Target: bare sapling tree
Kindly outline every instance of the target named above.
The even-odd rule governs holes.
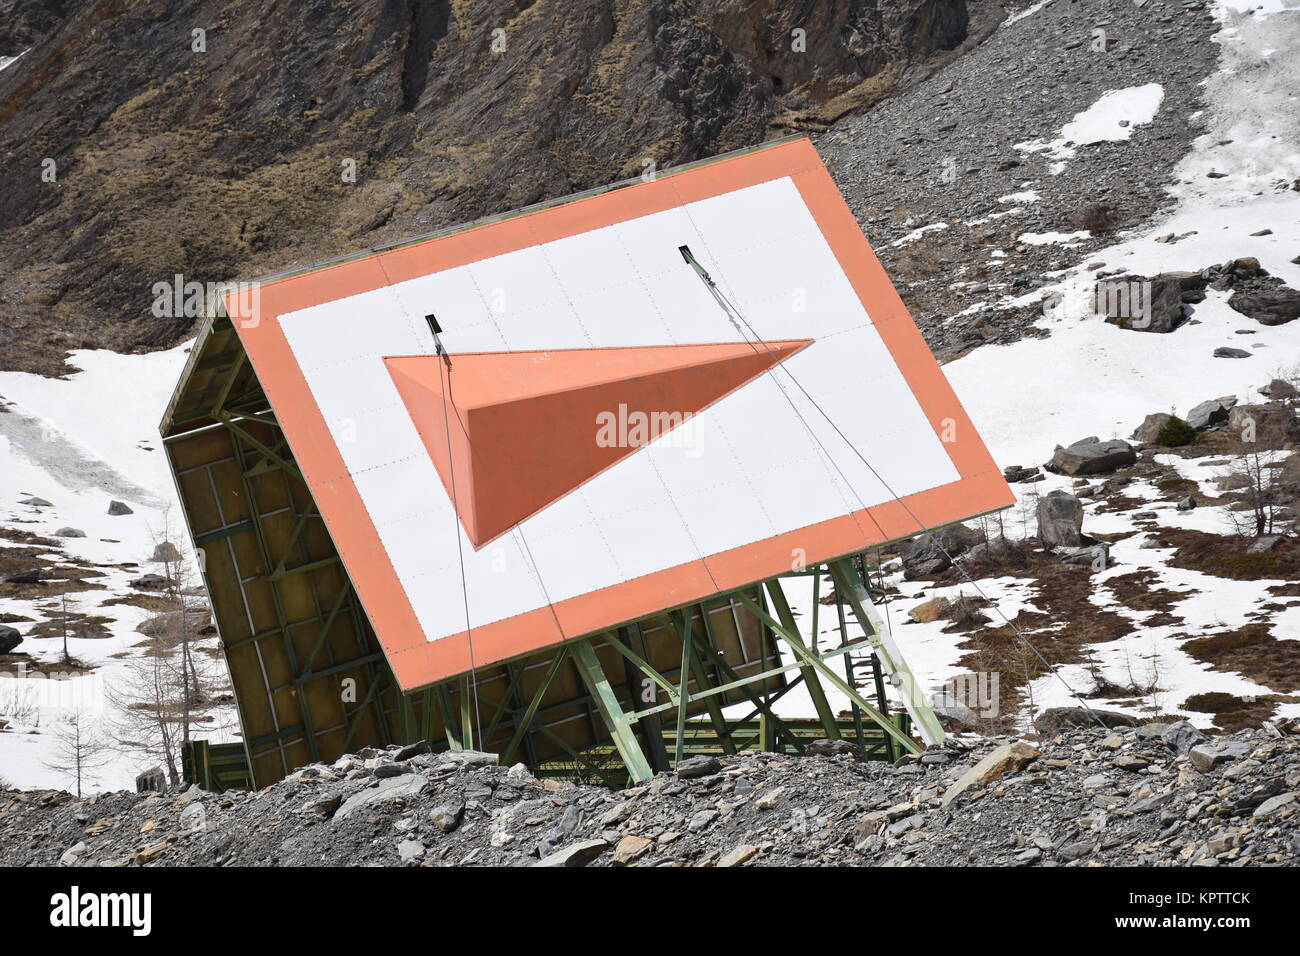
[[[150,763],[161,762],[172,784],[180,783],[181,752],[191,739],[197,717],[215,695],[213,689],[219,680],[214,663],[197,647],[208,618],[207,606],[194,587],[190,564],[170,540],[170,529],[165,512],[162,527],[156,535],[152,563],[158,567],[160,582],[156,582],[158,610],[140,629],[148,639],[140,656],[127,663],[124,676],[108,693],[123,740],[145,753]]]
[[[1278,521],[1279,490],[1276,486],[1280,466],[1285,455],[1279,448],[1281,442],[1271,429],[1262,429],[1252,417],[1244,421],[1240,436],[1243,452],[1228,469],[1223,480],[1229,488],[1239,489],[1242,510],[1227,510],[1227,517],[1236,534],[1244,536],[1259,536],[1272,534]]]
[[[75,784],[77,798],[83,797],[83,789],[98,782],[98,771],[110,760],[109,748],[101,734],[97,719],[91,715],[79,712],[73,712],[62,717],[54,729],[54,745],[44,763],[47,768],[70,778]]]
[[[61,663],[65,666],[74,666],[79,663],[70,653],[68,642],[70,636],[75,637],[81,636],[73,621],[79,610],[76,599],[65,593],[60,596],[60,613],[59,620],[62,642]]]

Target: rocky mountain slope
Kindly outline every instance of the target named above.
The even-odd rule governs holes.
[[[1300,864],[1300,728],[1290,721],[1210,741],[1185,723],[1070,729],[1082,711],[1047,714],[1042,741],[958,741],[892,765],[856,763],[850,755],[793,757],[751,752],[732,758],[696,757],[638,787],[621,792],[533,778],[525,766],[497,767],[495,755],[465,751],[431,755],[418,746],[346,756],[331,765],[313,765],[258,793],[109,794],[78,802],[62,792],[0,793],[0,860],[16,865],[183,866],[419,865],[424,866],[701,866],[814,865],[1271,866]],[[847,748],[845,742],[820,741],[823,754]]]
[[[934,75],[865,113],[850,116],[816,142],[864,229],[936,353],[945,358],[986,342],[1005,343],[1030,332],[1036,314],[1010,300],[1038,289],[1053,272],[1068,267],[1168,206],[1176,167],[1206,125],[1204,80],[1217,69],[1221,48],[1211,39],[1220,29],[1215,3],[1190,0],[1132,3],[1054,0],[1025,6],[982,43]]]
[[[778,129],[820,124],[878,99],[967,39],[972,19],[967,0],[859,0],[834,4],[728,0],[359,0],[353,3],[187,0],[144,3],[7,0],[0,4],[0,56],[29,51],[0,75],[0,368],[58,372],[68,347],[106,347],[124,350],[172,345],[192,329],[194,316],[153,316],[153,284],[179,275],[203,283],[253,278],[763,141]]]

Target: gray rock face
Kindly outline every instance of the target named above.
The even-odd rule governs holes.
[[[1256,554],[1267,553],[1275,549],[1284,538],[1279,535],[1264,535],[1252,542],[1247,548],[1247,553]]]
[[[1251,815],[1255,818],[1267,818],[1295,806],[1299,795],[1293,791],[1272,797],[1266,800],[1255,809]]]
[[[499,760],[499,754],[469,750],[462,750],[458,751],[447,751],[437,755],[437,767],[456,767],[460,768],[496,766]]]
[[[82,538],[86,537],[85,532],[80,529],[72,527],[65,527],[54,532],[54,537],[73,538]]]
[[[1078,498],[1064,490],[1056,490],[1039,498],[1037,504],[1037,536],[1040,544],[1045,548],[1068,547],[1080,547],[1083,543],[1082,529],[1083,507]]]
[[[428,740],[420,740],[402,747],[393,753],[393,760],[400,763],[411,759],[416,756],[429,753],[431,749]]]
[[[1174,417],[1168,413],[1154,413],[1146,416],[1143,422],[1131,435],[1132,440],[1143,443],[1154,443],[1160,432]]]
[[[1016,772],[1039,756],[1039,750],[1026,742],[1018,741],[997,748],[977,763],[946,790],[942,799],[942,805],[946,807],[972,787],[988,784],[1010,773]]]
[[[1127,442],[1117,439],[1103,442],[1088,440],[1055,450],[1051,463],[1054,469],[1061,473],[1072,476],[1080,476],[1110,472],[1134,463],[1137,457],[1134,449]]]
[[[1018,465],[1011,465],[1003,469],[1004,478],[1009,483],[1029,483],[1044,480],[1045,477],[1038,466],[1025,467]]]
[[[411,862],[420,859],[425,854],[425,848],[423,844],[414,840],[401,840],[397,846],[397,852],[400,860],[404,863]]]
[[[1287,501],[1300,502],[1300,452],[1294,452],[1283,460],[1281,467],[1276,471],[1273,483],[1274,490]]]
[[[121,501],[112,500],[108,508],[107,514],[111,516],[123,516],[133,514],[133,509]]]
[[[980,725],[980,719],[974,711],[951,695],[944,694],[932,701],[932,708],[942,727],[948,731],[963,731],[977,729]]]
[[[1238,359],[1242,359],[1251,357],[1251,352],[1241,349],[1230,347],[1217,347],[1213,353],[1213,357],[1219,358]]]
[[[458,826],[465,808],[464,803],[456,803],[444,804],[434,808],[430,813],[430,818],[434,825],[443,833],[450,833]]]
[[[1300,390],[1290,382],[1279,379],[1273,379],[1268,385],[1261,388],[1259,392],[1271,401],[1288,401],[1300,398]]]
[[[1189,410],[1185,420],[1191,427],[1197,430],[1203,430],[1214,425],[1227,421],[1229,412],[1231,406],[1218,399],[1211,399],[1200,403]]]

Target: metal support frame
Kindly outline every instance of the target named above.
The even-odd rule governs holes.
[[[799,661],[813,670],[853,701],[887,733],[894,737],[909,752],[919,752],[921,748],[866,700],[859,693],[829,667],[825,659],[831,655],[816,655],[804,643],[796,629],[787,626],[774,618],[741,591],[737,596],[754,614],[767,623],[790,648]],[[839,652],[846,652],[846,648],[839,648]],[[859,645],[850,645],[850,649]]]

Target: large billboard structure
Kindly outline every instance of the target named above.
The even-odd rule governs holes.
[[[726,738],[726,706],[743,702],[780,725],[769,700],[800,680],[834,733],[821,682],[830,682],[906,747],[917,746],[830,666],[853,648],[820,649],[803,637],[776,579],[788,573],[830,573],[926,741],[942,736],[851,560],[865,549],[1011,505],[1013,497],[810,142],[797,138],[745,151],[269,280],[227,297],[227,310],[201,333],[162,428],[236,685],[254,778],[260,783],[351,746],[424,736],[536,758],[612,740],[633,778],[645,778],[661,761],[646,753],[657,720],[687,716],[706,713]]]

